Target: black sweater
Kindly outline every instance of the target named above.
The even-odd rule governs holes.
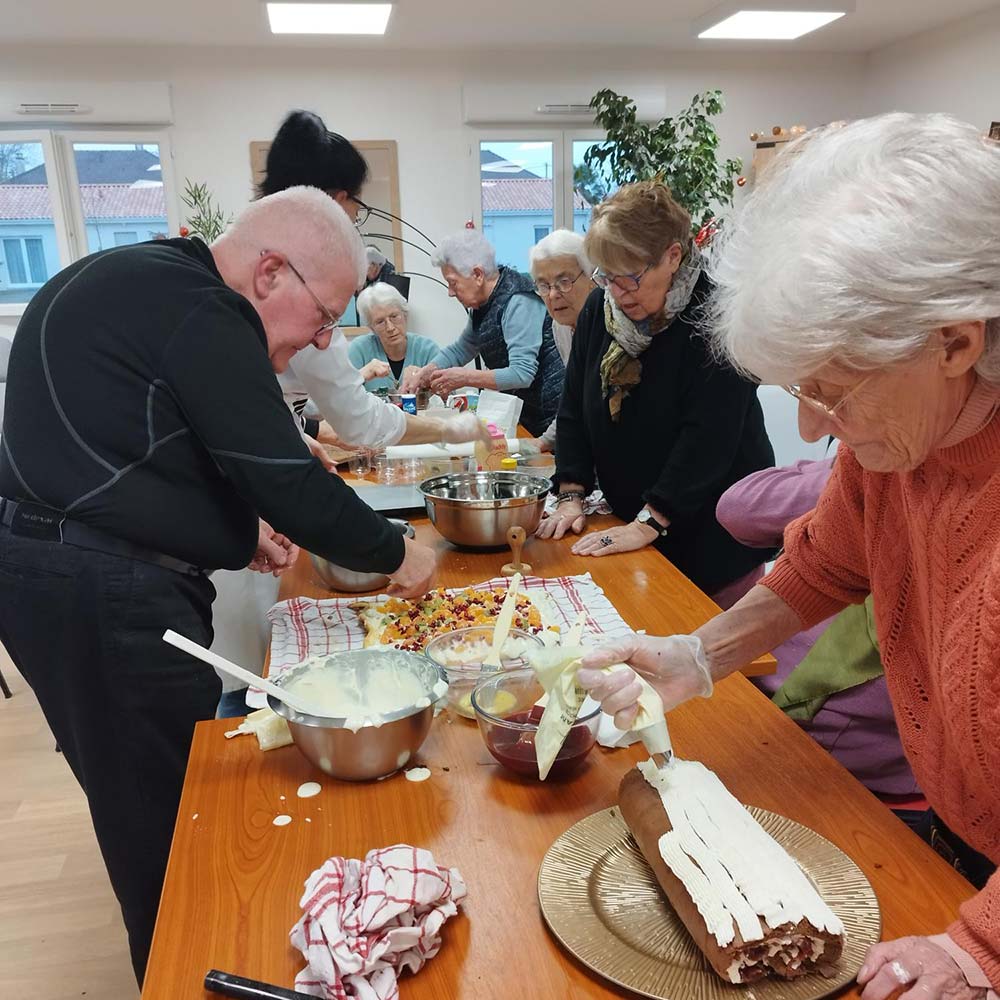
[[[352,569],[391,573],[400,565],[404,553],[401,535],[309,454],[285,404],[268,357],[264,325],[248,301],[225,285],[208,248],[198,240],[170,239],[93,254],[63,270],[33,297],[18,326],[11,354],[0,456],[0,497],[41,502],[104,532],[205,568],[245,567],[256,549],[258,515],[299,544]]]
[[[716,503],[727,488],[750,473],[775,464],[754,385],[712,359],[708,344],[693,326],[711,285],[703,274],[687,309],[664,331],[656,335],[643,355],[641,381],[624,401],[618,423],[611,420],[607,402],[601,397],[600,364],[611,342],[605,323],[603,290],[592,292],[578,317],[557,424],[557,483],[579,483],[589,490],[597,480],[616,516],[632,520],[645,503],[670,519],[669,534],[654,545],[702,590],[712,593],[760,565],[769,553],[738,544],[719,524],[715,516]]]

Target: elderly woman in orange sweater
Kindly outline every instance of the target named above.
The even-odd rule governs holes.
[[[718,352],[742,370],[785,388],[799,400],[799,431],[808,441],[835,434],[842,443],[834,472],[816,508],[786,529],[784,554],[761,584],[690,637],[640,637],[591,653],[583,665],[595,668],[624,659],[659,688],[667,710],[693,696],[709,696],[716,681],[803,629],[872,593],[885,674],[906,754],[935,814],[938,834],[980,890],[938,935],[892,940],[872,947],[859,974],[863,1000],[883,1000],[901,989],[908,1000],[979,1000],[1000,989],[1000,660],[1000,145],[947,116],[891,114],[810,133],[780,155],[716,252],[713,268],[716,288],[712,333]],[[622,727],[632,721],[639,687],[631,670],[608,675],[584,668],[578,676]]]

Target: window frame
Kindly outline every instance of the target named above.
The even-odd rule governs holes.
[[[10,269],[7,260],[7,249],[3,249],[5,259],[4,263],[7,269],[9,287],[18,289],[39,288],[48,280],[48,276],[39,283],[31,279],[31,266],[26,244],[29,239],[43,245],[43,264],[44,262],[44,245],[41,236],[10,236],[0,235],[0,245],[9,242],[17,242],[21,244],[22,264],[25,275],[30,279],[23,283],[10,280]]]
[[[607,140],[606,133],[600,129],[581,127],[546,128],[533,123],[522,126],[472,130],[472,143],[469,148],[472,167],[470,181],[470,192],[474,209],[472,217],[477,229],[483,233],[483,220],[480,153],[482,143],[523,141],[534,142],[546,141],[552,143],[553,183],[553,214],[552,231],[562,228],[573,230],[574,226],[573,142],[595,143]]]
[[[173,167],[173,156],[169,129],[131,126],[114,127],[61,125],[46,129],[22,129],[0,122],[0,143],[40,143],[42,147],[59,259],[60,269],[89,254],[83,208],[73,147],[74,143],[92,143],[157,145],[159,149],[168,234],[179,232],[178,190]],[[0,317],[21,317],[29,303],[0,303]]]

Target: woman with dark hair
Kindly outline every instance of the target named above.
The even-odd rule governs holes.
[[[369,174],[368,165],[361,153],[344,137],[327,129],[321,118],[312,112],[297,109],[287,115],[271,143],[266,162],[266,176],[258,187],[258,198],[301,185],[316,187],[326,192],[339,204],[355,223],[362,204],[358,199]]]

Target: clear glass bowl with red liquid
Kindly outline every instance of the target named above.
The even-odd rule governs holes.
[[[532,669],[518,669],[494,675],[481,681],[472,692],[471,701],[482,736],[491,755],[504,767],[517,774],[538,779],[538,768],[535,747],[535,737],[543,709],[536,704],[544,692]],[[581,715],[571,729],[550,770],[547,780],[570,776],[581,768],[596,741],[600,709],[596,708],[585,715]]]

